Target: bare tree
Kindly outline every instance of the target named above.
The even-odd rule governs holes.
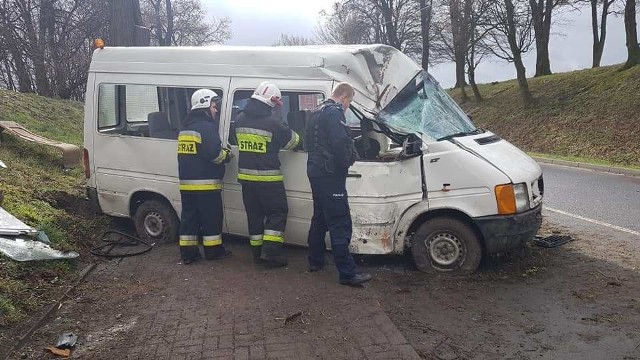
[[[195,46],[224,43],[231,38],[231,21],[228,17],[207,19],[205,16],[206,12],[200,0],[142,0],[142,15],[145,23],[150,24],[152,45],[169,46]]]
[[[637,24],[636,15],[637,17],[636,0],[626,0],[624,15],[624,19],[626,36],[626,44],[628,53],[628,57],[623,69],[627,69],[640,64],[640,44],[638,43]]]
[[[422,53],[421,60],[422,68],[427,72],[429,67],[430,53],[431,22],[433,9],[433,0],[418,0],[420,8],[421,37],[422,41]]]
[[[489,33],[488,42],[489,48],[494,55],[498,57],[514,64],[517,74],[517,79],[521,95],[525,106],[529,106],[533,104],[533,97],[529,89],[526,74],[526,69],[522,60],[522,55],[527,52],[532,48],[535,41],[533,33],[533,29],[531,9],[524,0],[502,0],[502,4],[498,2],[491,7],[491,17],[495,24]]]
[[[149,30],[144,25],[140,8],[140,4],[139,0],[111,0],[110,44],[121,46],[149,46]]]
[[[561,6],[570,4],[571,0],[529,0],[529,5],[531,9],[531,15],[533,19],[533,23],[536,45],[536,77],[548,75],[552,74],[550,62],[549,44],[551,33],[552,19],[555,9]]]
[[[316,43],[314,40],[306,38],[302,36],[295,35],[289,34],[281,34],[279,40],[272,46],[297,46],[312,45]]]
[[[611,12],[611,6],[617,0],[589,0],[591,9],[593,45],[592,54],[592,67],[596,68],[600,66],[604,48],[607,32],[607,22],[608,16]],[[601,3],[601,10],[599,15],[598,7]]]

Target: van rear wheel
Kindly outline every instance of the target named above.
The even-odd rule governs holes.
[[[482,250],[479,237],[473,229],[465,223],[454,218],[441,217],[429,220],[420,226],[413,236],[411,249],[415,264],[420,271],[427,272],[447,272],[465,274],[474,272],[479,266],[482,255]]]
[[[164,244],[177,242],[179,226],[179,221],[172,207],[168,204],[155,200],[144,200],[137,209],[134,216],[134,224],[139,237],[148,242]]]

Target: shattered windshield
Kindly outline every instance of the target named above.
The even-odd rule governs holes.
[[[477,129],[467,116],[453,100],[438,84],[429,74],[423,71],[419,74],[402,89],[389,105],[377,115],[376,119],[390,127],[406,133],[422,134],[437,140],[477,133]]]

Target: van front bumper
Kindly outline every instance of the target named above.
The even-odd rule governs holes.
[[[543,205],[539,205],[535,208],[519,214],[503,216],[492,216],[482,217],[474,219],[484,238],[485,253],[497,253],[521,247],[535,236],[541,226],[542,218],[541,211]]]

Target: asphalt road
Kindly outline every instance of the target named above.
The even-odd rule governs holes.
[[[640,178],[604,173],[581,169],[545,164],[541,164],[543,172],[545,188],[544,198],[545,214],[547,216],[563,218],[563,222],[567,222],[577,226],[590,225],[588,226],[609,227],[604,224],[612,225],[610,229],[625,232],[614,227],[626,228],[640,235]]]

